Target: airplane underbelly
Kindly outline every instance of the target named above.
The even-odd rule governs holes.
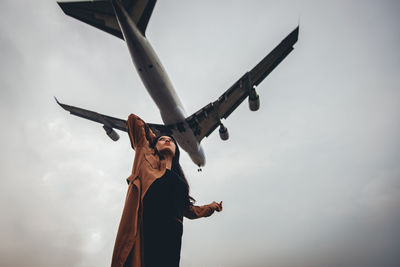
[[[123,30],[125,40],[127,44],[133,62],[137,71],[147,90],[159,109],[164,123],[167,125],[179,123],[184,123],[185,131],[173,130],[173,134],[180,146],[189,154],[191,158],[197,165],[202,166],[206,163],[203,149],[195,137],[191,129],[185,121],[186,115],[182,105],[165,70],[152,47],[145,37],[140,34],[135,24],[128,21],[126,24],[120,21],[120,25]]]
[[[144,64],[137,62],[137,66],[138,72],[144,84],[150,95],[158,107],[163,121],[165,125],[170,125],[178,123],[184,123],[184,131],[173,130],[173,134],[181,148],[187,152],[191,158],[198,166],[205,166],[205,157],[203,149],[195,137],[193,132],[185,120],[186,116],[186,113],[181,104],[166,74],[163,70],[161,66],[154,65],[145,69],[140,69],[138,68]]]

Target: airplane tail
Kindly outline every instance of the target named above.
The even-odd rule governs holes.
[[[57,2],[65,14],[106,32],[115,36],[121,39],[124,39],[117,20],[111,1],[107,0],[102,0],[98,1],[67,2]],[[130,15],[132,20],[135,22],[140,32],[145,36],[145,32],[150,18],[156,2],[156,0],[113,0],[116,1],[120,1]]]

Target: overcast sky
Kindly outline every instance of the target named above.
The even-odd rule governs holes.
[[[190,182],[192,194],[200,204],[224,200],[224,211],[209,218],[192,221],[185,219],[181,267],[237,267],[241,266],[302,267],[332,266],[355,267],[400,267],[400,115],[400,54],[398,50],[400,40],[399,19],[400,5],[398,1],[187,1],[168,0],[157,2],[147,30],[147,36],[162,61],[189,115],[214,100],[257,63],[300,23],[300,34],[295,49],[258,87],[261,104],[259,112],[250,112],[246,101],[224,122],[230,132],[230,140],[220,141],[217,131],[203,141],[208,163],[200,174],[185,153],[181,162]],[[123,41],[65,15],[53,0],[23,1],[1,0],[0,5],[0,112],[2,124],[0,162],[0,266],[109,266],[127,187],[125,179],[130,174],[134,153],[124,132],[117,143],[109,139],[100,125],[70,115],[55,103],[53,95],[63,102],[124,119],[133,112],[149,122],[161,123],[158,110],[139,79]]]

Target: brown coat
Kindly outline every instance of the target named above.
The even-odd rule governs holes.
[[[114,248],[111,266],[118,267],[129,266],[140,267],[144,267],[143,256],[142,221],[143,208],[142,203],[145,194],[153,182],[164,174],[166,170],[166,162],[158,157],[149,145],[154,140],[155,136],[145,122],[132,113],[128,118],[127,123],[127,128],[132,147],[135,151],[135,156],[133,164],[132,173],[127,179],[129,185],[122,215],[118,231]],[[199,206],[190,205],[188,209],[184,211],[184,216],[191,219],[210,216],[215,211],[209,205]],[[127,260],[130,253],[129,262]]]

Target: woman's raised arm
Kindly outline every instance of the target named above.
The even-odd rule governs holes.
[[[218,211],[218,212],[222,211],[222,201],[219,203],[215,202],[209,203],[211,204],[201,206],[189,205],[185,211],[184,212],[184,216],[190,219],[195,219],[203,217],[207,217],[211,216],[214,212],[214,211]]]
[[[130,139],[131,145],[134,150],[139,147],[142,146],[146,145],[148,146],[154,140],[155,136],[154,134],[149,127],[141,118],[134,114],[130,114],[127,120],[127,131]]]

